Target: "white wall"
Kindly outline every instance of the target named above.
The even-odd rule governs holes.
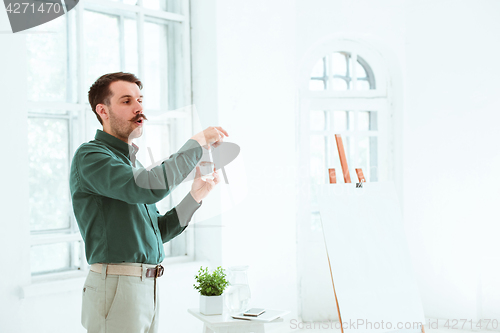
[[[499,120],[498,82],[500,50],[496,45],[500,28],[496,15],[500,9],[498,1],[355,1],[328,0],[289,1],[281,0],[249,2],[222,0],[193,0],[193,76],[194,102],[206,124],[218,124],[230,131],[229,141],[239,144],[242,150],[240,158],[248,180],[248,195],[241,204],[203,223],[217,226],[196,229],[197,258],[213,265],[248,264],[253,305],[290,309],[293,317],[308,312],[309,318],[334,318],[331,296],[320,298],[323,289],[298,281],[297,255],[303,260],[311,258],[311,270],[322,268],[321,248],[312,246],[309,252],[298,253],[295,210],[295,179],[292,175],[295,152],[296,71],[306,53],[317,43],[332,36],[347,35],[369,41],[387,57],[389,71],[399,77],[393,90],[404,102],[395,106],[395,178],[402,198],[406,227],[426,316],[444,318],[498,318],[500,309],[498,232],[495,205],[500,196],[498,188],[500,159],[495,149],[498,140],[495,136]],[[80,286],[51,296],[20,297],[22,288],[30,283],[29,269],[25,266],[29,259],[29,230],[25,204],[28,200],[26,110],[23,104],[26,84],[24,35],[0,34],[2,49],[0,91],[4,114],[10,118],[4,127],[3,175],[1,205],[4,230],[0,235],[0,250],[5,253],[0,270],[0,332],[39,332],[80,331]],[[186,313],[186,308],[199,306],[197,295],[192,288],[192,278],[200,263],[170,266],[162,283],[162,327],[179,332],[201,331],[200,323]],[[0,30],[9,30],[6,14],[0,11]],[[328,277],[321,282],[328,287]]]
[[[418,277],[426,315],[443,318],[499,318],[500,310],[499,263],[500,255],[498,217],[496,208],[500,195],[498,187],[490,185],[500,183],[500,157],[497,150],[500,101],[499,97],[500,49],[498,42],[500,35],[500,23],[498,16],[500,5],[499,1],[446,1],[408,2],[405,19],[407,32],[406,39],[406,54],[407,70],[404,130],[404,207],[406,223],[414,237],[411,242],[415,264],[420,269]],[[484,292],[477,292],[480,273]]]
[[[295,76],[295,8],[292,1],[257,1],[252,2],[223,0],[211,1],[199,0],[192,2],[194,103],[201,114],[215,108],[217,123],[226,129],[230,135],[227,141],[237,143],[241,148],[241,154],[238,158],[241,168],[237,170],[231,166],[226,169],[230,184],[236,173],[244,171],[248,186],[245,199],[238,205],[222,214],[220,220],[215,218],[201,223],[222,225],[220,234],[212,228],[197,228],[196,232],[206,245],[199,243],[197,254],[210,259],[214,265],[222,264],[226,268],[233,265],[249,265],[249,281],[252,294],[251,306],[292,310],[292,317],[297,313],[297,302],[294,191],[294,178],[287,179],[283,170],[295,160]],[[217,241],[220,237],[221,252],[210,250],[208,240],[209,236],[214,241],[211,246],[218,247]]]
[[[26,72],[24,66],[26,55],[24,48],[25,35],[0,34],[0,44],[2,48],[0,67],[1,78],[0,83],[0,95],[2,103],[2,116],[4,123],[2,134],[3,147],[0,168],[2,174],[0,199],[2,232],[0,232],[0,252],[3,253],[0,268],[0,332],[17,332],[23,326],[22,311],[23,302],[20,298],[21,293],[20,285],[29,282],[29,270],[23,269],[29,255],[29,230],[27,209],[28,195],[27,114],[27,109],[23,102],[25,98],[24,93],[26,85]],[[0,31],[6,31],[10,29],[6,13],[0,10]]]
[[[234,139],[241,147],[249,185],[247,197],[241,206],[223,215],[223,221],[228,227],[223,230],[223,258],[228,264],[242,262],[249,263],[253,306],[291,310],[294,317],[297,308],[296,265],[294,192],[295,180],[286,178],[283,169],[295,160],[295,120],[293,116],[295,104],[295,84],[294,80],[295,60],[294,54],[295,32],[295,3],[285,0],[271,1],[263,0],[249,2],[245,1],[222,0],[218,11],[219,93],[219,111],[221,123],[227,124],[235,134]]]

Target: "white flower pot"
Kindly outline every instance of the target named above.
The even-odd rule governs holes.
[[[200,295],[200,313],[204,315],[221,315],[223,311],[223,299],[222,295],[218,296],[208,296]]]

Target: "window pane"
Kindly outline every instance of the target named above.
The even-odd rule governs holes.
[[[345,76],[347,75],[346,71],[347,67],[347,61],[346,54],[344,53],[333,53],[331,57],[332,57],[332,69],[333,75],[340,75]]]
[[[137,0],[110,0],[112,1],[124,3],[130,5],[137,5]]]
[[[357,84],[356,86],[357,90],[369,90],[370,88],[369,82],[365,80],[359,80],[358,78]]]
[[[165,10],[166,4],[166,0],[143,0],[143,5],[144,7],[152,9]]]
[[[48,109],[50,110],[44,109],[30,109],[29,112],[31,114],[39,114],[62,115],[68,115],[68,111],[59,109]]]
[[[331,156],[332,156],[328,166],[330,168],[334,168],[336,173],[336,177],[337,183],[344,183],[344,179],[343,170],[341,166],[339,153],[337,146],[336,139],[333,135],[331,138],[331,145],[330,150],[333,152]],[[351,171],[353,166],[351,164],[351,156],[353,153],[351,150],[351,138],[346,135],[342,135],[342,141],[344,148],[345,153],[350,172],[351,180],[352,182],[352,173]]]
[[[364,137],[359,140],[358,145],[358,158],[359,164],[357,167],[361,167],[366,180],[372,182],[377,181],[377,137]]]
[[[68,40],[67,31],[68,17],[74,17],[74,15],[65,15],[39,26],[32,28],[26,36],[28,66],[28,99],[32,101],[76,102],[76,66],[69,66],[68,59]],[[72,43],[73,56],[75,53],[75,43]],[[70,74],[73,80],[67,79]]]
[[[325,90],[324,80],[310,80],[309,87],[309,89],[314,91]]]
[[[326,130],[325,111],[317,111],[315,110],[310,112],[310,129],[313,130]]]
[[[67,25],[68,31],[68,67],[69,75],[67,83],[68,89],[67,98],[67,102],[78,102],[78,90],[77,92],[78,85],[77,80],[78,82],[77,70],[78,72],[78,57],[77,55],[79,51],[77,48],[78,42],[77,37],[76,18],[77,14],[76,10],[72,10],[64,15],[68,21]]]
[[[29,205],[30,227],[31,231],[66,228],[70,228],[69,166],[69,127],[68,120],[64,119],[28,118],[29,185]]]
[[[363,131],[376,131],[377,129],[377,113],[372,111],[360,111],[358,114],[358,130]]]
[[[361,65],[359,61],[357,61],[356,64],[356,68],[357,74],[356,74],[358,78],[363,78],[367,77],[367,75],[366,71],[362,65]]]
[[[187,234],[183,233],[182,234],[176,237],[170,241],[171,245],[170,254],[170,256],[182,256],[187,254],[187,242],[186,235]]]
[[[364,90],[375,89],[375,83],[371,69],[364,59],[358,56],[357,61],[353,61],[351,53],[345,52],[336,52],[317,61],[311,72],[310,90],[322,90],[326,89],[331,90],[339,90],[343,91],[348,90]],[[356,69],[357,84],[355,88],[352,83],[353,81],[354,69]],[[326,76],[324,86],[317,82],[312,81],[317,80]]]
[[[330,136],[330,145],[328,149],[331,153],[328,159],[328,164],[325,170],[325,176],[326,178],[325,183],[329,182],[328,168],[334,168],[335,170],[337,183],[344,183],[344,179],[343,172],[340,161],[340,156],[338,150],[336,138],[335,136]],[[352,152],[351,151],[351,138],[346,135],[342,135],[342,141],[348,164],[349,168],[353,166],[350,164]],[[352,173],[351,175],[351,181],[352,179]]]
[[[124,33],[125,39],[124,48],[125,66],[124,71],[138,75],[138,57],[137,34],[137,21],[132,19],[124,19]]]
[[[325,58],[323,58],[316,63],[311,72],[311,77],[323,77],[325,74],[324,69],[325,71],[324,64]]]
[[[347,136],[342,136],[342,141],[344,146],[344,150],[345,152],[348,165],[350,167],[349,172],[350,172],[351,180],[352,182],[352,173],[351,171],[353,166],[351,162],[354,161],[355,158],[353,149],[353,145],[351,144],[352,140],[351,137]],[[342,178],[343,180],[343,175]]]
[[[86,77],[85,82],[85,87],[90,87],[96,79],[105,74],[120,71],[120,61],[119,32],[118,17],[100,13],[93,12],[86,10],[84,14],[85,46],[85,53],[87,65]]]
[[[171,12],[181,14],[181,1],[179,0],[143,0],[143,6],[147,8]]]
[[[333,90],[347,90],[348,88],[347,81],[343,79],[339,78],[334,78],[332,84],[332,85]]]
[[[357,168],[361,168],[365,177],[366,180],[369,181],[369,170],[368,166],[369,156],[369,143],[368,136],[364,138],[360,139],[358,143],[358,163]]]
[[[151,109],[160,109],[161,105],[168,109],[168,89],[167,62],[169,61],[167,53],[167,26],[165,25],[149,22],[145,22],[144,26],[145,32],[145,53],[144,51],[145,60],[144,97],[144,106]]]
[[[172,255],[172,245],[171,241],[168,242],[163,244],[164,249],[165,257],[171,257]],[[185,234],[183,233],[180,235],[176,237],[178,237]]]
[[[352,122],[353,112],[345,111],[333,111],[333,120],[332,118],[333,125],[332,127],[335,132],[345,131],[350,130],[352,130],[351,126]]]
[[[327,169],[331,168],[335,169],[336,177],[336,183],[343,183],[343,178],[341,166],[336,141],[335,135],[331,135],[328,140],[328,145],[326,149],[327,161]],[[329,183],[329,176],[330,175],[326,174],[327,180]],[[342,136],[343,142],[344,140],[344,136]]]
[[[362,57],[358,56],[357,61],[357,68],[358,84],[357,88],[358,90],[362,90],[375,89],[375,78],[373,77],[373,73],[369,65]],[[367,78],[364,80],[359,80],[359,78]]]
[[[66,242],[62,243],[58,243],[32,246],[30,252],[30,261],[31,271],[33,275],[44,273],[63,271],[78,268],[80,265],[80,250],[81,246],[80,242]]]

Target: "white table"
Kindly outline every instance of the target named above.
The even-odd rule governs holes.
[[[251,333],[249,332],[258,333],[265,333],[265,329],[264,325],[268,322],[259,322],[247,320],[233,319],[229,314],[225,313],[221,315],[204,315],[199,312],[199,309],[188,309],[188,312],[200,320],[204,323],[203,333]],[[268,323],[272,323],[283,322],[283,318],[278,318],[275,320]]]

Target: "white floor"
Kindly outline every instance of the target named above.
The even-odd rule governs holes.
[[[322,332],[341,333],[341,331],[336,329],[320,329],[318,324],[315,329],[311,328],[309,329],[303,328],[305,329],[292,329],[289,327],[282,327],[277,330],[266,329],[266,333],[307,333]],[[428,333],[470,333],[474,331],[465,330],[453,329],[454,330],[446,329],[426,329],[425,332]],[[494,331],[484,331],[487,332],[496,332]],[[477,333],[477,331],[474,332]]]
[[[329,328],[321,328],[327,326],[327,325],[319,323],[302,323],[298,325],[297,321],[292,321],[289,319],[279,323],[265,324],[265,333],[307,333],[322,332],[341,333],[341,329]],[[478,332],[487,333],[491,333],[500,332],[500,330],[477,330],[455,329],[444,327],[444,322],[442,324],[440,320],[439,328],[434,328],[424,327],[426,333],[480,333]],[[381,333],[383,333],[386,331],[380,330]]]
[[[276,329],[266,328],[266,332],[273,333],[307,333],[322,332],[341,333],[341,329],[324,329],[320,328],[320,325],[316,325],[316,328],[312,328],[294,329],[289,326],[276,327]],[[454,329],[453,330],[444,328],[445,329],[426,329],[425,332],[428,333],[470,333],[472,332],[477,333],[477,331],[464,330]],[[487,332],[499,332],[497,331],[484,331]]]

